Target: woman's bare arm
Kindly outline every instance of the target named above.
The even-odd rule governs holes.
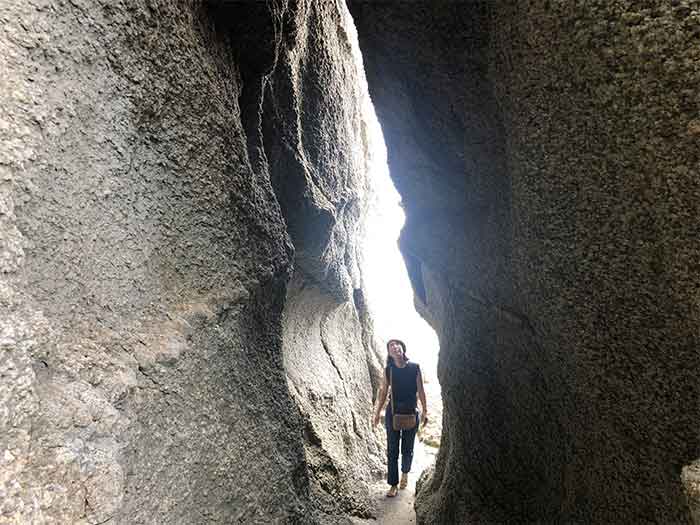
[[[428,413],[427,406],[426,397],[423,383],[422,374],[420,367],[416,376],[418,395],[423,409],[422,416],[423,424],[427,423],[428,419],[427,414]]]
[[[377,425],[381,416],[381,412],[386,402],[388,391],[388,387],[387,382],[384,376],[378,395],[373,424],[375,426]]]

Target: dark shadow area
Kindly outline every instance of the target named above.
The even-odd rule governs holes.
[[[391,175],[402,197],[407,217],[401,240],[417,297],[426,298],[425,312],[440,335],[439,376],[445,400],[445,430],[435,472],[422,483],[416,508],[420,522],[631,522],[647,520],[687,523],[690,518],[678,475],[680,466],[697,457],[700,411],[697,289],[700,279],[693,262],[700,259],[691,218],[697,209],[697,104],[676,104],[689,82],[695,82],[697,61],[682,42],[696,38],[686,22],[687,12],[665,4],[648,13],[642,7],[628,6],[623,14],[610,4],[557,5],[522,2],[440,2],[405,4],[353,1],[349,4],[357,27],[371,94],[386,138]],[[644,52],[641,34],[653,35],[673,49],[673,75],[659,56]],[[674,27],[683,38],[668,43],[664,27]],[[630,30],[629,19],[645,30]]]

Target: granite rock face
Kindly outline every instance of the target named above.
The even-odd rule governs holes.
[[[434,471],[422,479],[417,505],[421,523],[495,522],[686,523],[691,519],[681,483],[681,469],[700,456],[699,324],[700,254],[697,217],[700,210],[700,98],[700,10],[693,2],[513,2],[403,4],[352,2],[371,93],[386,138],[392,176],[403,199],[407,220],[401,240],[419,308],[439,332],[441,349],[439,372],[445,406],[442,446]]]
[[[372,496],[366,481],[382,477],[384,473],[383,460],[385,453],[369,425],[372,415],[373,386],[367,370],[379,370],[378,362],[363,352],[363,330],[361,314],[352,302],[339,303],[308,281],[295,276],[289,288],[283,324],[283,344],[285,364],[290,390],[301,411],[304,423],[304,450],[311,483],[311,497],[318,510],[332,515],[335,509],[362,518],[373,518]]]
[[[256,108],[255,113],[244,113],[250,151],[256,151],[258,169],[268,170],[296,251],[294,275],[287,292],[283,314],[283,357],[290,393],[301,411],[304,449],[312,501],[326,523],[338,511],[365,519],[373,514],[366,482],[382,474],[381,459],[384,455],[370,426],[373,394],[380,365],[372,336],[372,323],[364,303],[358,251],[371,184],[366,179],[368,156],[362,101],[369,95],[355,59],[359,54],[356,41],[351,40],[346,24],[353,24],[346,7],[342,2],[302,2],[284,9],[281,4],[242,3],[234,4],[223,2],[213,11],[216,19],[235,42],[234,48],[255,51],[242,61],[241,71],[247,108]],[[300,43],[289,49],[291,34]],[[259,27],[267,28],[267,35],[260,35]]]
[[[348,468],[357,481],[372,475],[377,447],[368,428],[373,368],[370,321],[354,299],[363,296],[353,241],[362,216],[364,145],[354,62],[343,28],[344,4],[248,2],[244,18],[231,19],[225,7],[197,2],[96,1],[12,2],[3,7],[0,49],[3,60],[0,171],[0,327],[0,523],[330,523],[343,520],[339,513],[367,515],[367,504],[361,491],[336,500],[332,497]],[[299,333],[293,321],[303,307],[313,308],[316,333]],[[331,386],[310,384],[309,373],[332,362],[336,370]],[[335,425],[354,421],[347,441],[331,441],[346,429],[324,426],[317,421],[322,410]],[[309,360],[320,351],[324,364]],[[230,30],[244,21],[246,32]]]

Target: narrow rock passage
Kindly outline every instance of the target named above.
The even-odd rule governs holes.
[[[373,498],[372,502],[376,510],[376,520],[353,519],[353,523],[357,524],[380,523],[384,525],[416,524],[416,516],[414,508],[416,482],[423,470],[433,463],[438,449],[423,444],[417,438],[414,453],[414,459],[412,469],[410,474],[408,487],[400,491],[396,498],[386,498],[388,487],[384,479],[372,485]]]

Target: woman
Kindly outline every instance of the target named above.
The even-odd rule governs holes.
[[[422,417],[423,424],[427,423],[427,407],[421,372],[418,365],[407,360],[405,344],[401,340],[393,339],[387,343],[388,354],[384,377],[378,397],[378,401],[373,422],[374,427],[379,423],[382,408],[386,401],[389,388],[391,386],[391,398],[397,414],[406,414],[416,413],[416,426],[409,430],[394,430],[392,423],[393,415],[391,401],[387,407],[385,417],[385,424],[387,435],[388,481],[390,488],[386,497],[393,497],[397,495],[399,488],[404,489],[407,484],[412,461],[415,436],[421,419],[416,410],[418,394],[423,408]],[[402,475],[399,485],[398,467],[399,449],[402,457],[401,465]]]

